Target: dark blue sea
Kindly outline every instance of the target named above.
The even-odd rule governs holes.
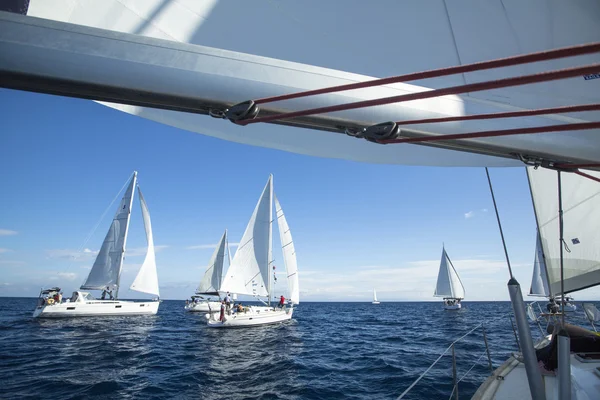
[[[443,311],[440,303],[383,303],[377,306],[367,303],[303,303],[298,306],[291,322],[281,325],[232,330],[214,330],[206,327],[204,315],[185,313],[183,301],[163,301],[155,317],[122,317],[40,320],[30,318],[37,299],[27,298],[0,298],[0,399],[50,398],[58,399],[395,399],[456,339],[483,321],[488,321],[486,328],[494,368],[500,365],[517,346],[508,316],[512,306],[507,302],[465,302],[463,310],[456,312]],[[456,345],[458,375],[459,379],[475,364],[459,385],[460,398],[470,398],[490,372],[480,328]],[[412,399],[448,399],[452,389],[452,366],[450,351],[405,398]]]

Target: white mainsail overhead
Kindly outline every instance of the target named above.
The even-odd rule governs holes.
[[[537,237],[534,263],[534,267],[531,285],[530,289],[529,296],[534,296],[549,297],[551,294],[549,288],[547,275],[546,266],[544,259],[544,255],[541,244],[539,232],[537,232],[536,237]]]
[[[130,289],[140,292],[152,294],[159,296],[159,289],[154,245],[152,228],[150,216],[148,208],[140,188],[138,187],[138,191],[146,235],[148,245],[146,255],[143,263],[134,281],[130,287]]]
[[[573,173],[561,173],[564,231],[564,247],[563,255],[564,275],[564,294],[600,284],[600,230],[597,225],[600,220],[600,183]],[[559,226],[558,209],[558,183],[557,172],[549,169],[528,167],[527,171],[534,207],[548,277],[549,291],[551,295],[561,295]],[[592,171],[585,172],[599,179],[600,173]]]
[[[196,290],[196,294],[213,295],[218,295],[221,288],[223,270],[226,248],[227,250],[227,231],[226,229],[217,245],[209,261],[208,266],[199,285]],[[231,260],[229,257],[229,264],[231,264]]]
[[[109,229],[91,270],[85,282],[80,288],[84,290],[101,290],[109,288],[112,290],[118,289],[130,218],[133,195],[133,191],[136,184],[137,176],[137,172],[134,172]]]
[[[276,196],[274,197],[275,203],[276,216],[278,223],[278,227],[282,249],[283,257],[286,270],[289,294],[292,303],[299,304],[299,283],[297,262],[295,249],[290,229],[280,204]]]
[[[373,302],[378,302],[376,291],[376,289],[373,289]]]
[[[465,295],[464,288],[461,281],[448,256],[444,248],[443,248],[437,283],[434,295],[436,297],[452,298],[463,299]]]
[[[124,47],[135,40],[101,40],[90,34],[78,36],[82,48],[104,53],[91,55],[88,71],[96,66],[98,80],[107,76],[105,62],[119,60],[122,82],[117,82],[116,74],[109,74],[113,86],[126,82],[140,85],[139,89],[163,91],[190,98],[201,92],[203,102],[229,105],[250,99],[368,80],[372,77],[382,77],[464,64],[597,41],[600,36],[600,6],[597,0],[562,1],[558,0],[491,0],[475,2],[423,1],[399,2],[355,2],[349,8],[344,1],[262,2],[131,0],[84,1],[80,0],[31,0],[27,15],[144,36],[138,51],[127,52]],[[382,146],[337,133],[306,130],[263,124],[240,127],[200,115],[111,103],[107,106],[183,129],[232,141],[316,156],[340,158],[366,162],[421,165],[457,165],[516,166],[520,162],[428,146],[406,145]],[[391,120],[468,115],[599,102],[600,98],[600,80],[592,76],[473,93],[324,115],[331,125],[352,122],[371,124]],[[598,54],[440,77],[433,79],[277,103],[278,110],[287,111],[371,99],[545,71],[599,62]],[[571,159],[598,160],[600,149],[598,129],[568,134],[523,135],[460,141],[473,147],[498,144],[525,154],[551,154],[558,160]],[[522,118],[414,125],[409,128],[434,134],[480,131],[598,120],[598,111],[573,115],[551,115]],[[40,48],[55,47],[57,59],[36,64],[51,67],[73,80],[72,67],[82,71],[81,65],[65,59],[77,43],[64,39],[32,45],[31,52],[41,58]],[[370,45],[384,37],[395,37],[393,52],[388,52],[384,62],[367,62],[381,57],[381,47]],[[340,8],[374,28],[358,30],[344,19],[337,18]],[[26,35],[12,35],[8,39],[11,43]],[[272,45],[275,35],[286,45]],[[406,23],[396,24],[396,15],[402,15]],[[251,31],[253,40],[238,40]],[[181,43],[214,47],[182,47]],[[154,42],[148,38],[165,39],[172,42]],[[288,24],[281,20],[297,14]],[[5,57],[14,65],[17,57]],[[151,79],[143,73],[153,73],[157,79]]]
[[[268,286],[270,270],[270,259],[269,259],[271,244],[273,189],[272,182],[273,178],[271,174],[252,215],[229,268],[222,282],[221,290],[233,293],[257,296],[269,296]]]

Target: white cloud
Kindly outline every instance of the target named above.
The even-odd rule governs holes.
[[[71,281],[75,280],[79,276],[75,273],[69,272],[60,272],[57,274],[59,278],[65,279]]]
[[[4,248],[0,248],[0,254],[5,253],[13,251],[12,250]]]
[[[145,256],[147,251],[147,247],[137,247],[133,248],[127,248],[126,250],[125,257],[132,257]],[[155,252],[158,252],[163,250],[169,247],[168,245],[156,245],[154,246]]]
[[[187,250],[208,249],[214,249],[217,247],[218,243],[214,243],[216,244],[206,244],[190,246],[186,247]],[[229,243],[229,247],[235,247],[239,246],[239,243]]]
[[[465,219],[468,219],[474,217],[475,213],[474,211],[470,211],[464,214]]]
[[[48,259],[64,259],[80,261],[88,261],[94,257],[98,254],[98,250],[93,250],[86,248],[81,251],[77,250],[65,249],[54,249],[45,251]]]
[[[8,236],[15,235],[19,232],[12,230],[4,229],[0,229],[0,236]]]

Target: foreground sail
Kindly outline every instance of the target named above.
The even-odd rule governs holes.
[[[213,328],[244,327],[280,323],[291,319],[293,314],[293,305],[299,303],[299,296],[297,266],[293,244],[290,231],[278,201],[276,205],[282,246],[286,268],[291,301],[289,307],[280,303],[278,307],[269,306],[272,293],[270,273],[272,242],[272,229],[273,179],[271,174],[251,217],[238,248],[221,286],[221,291],[241,295],[249,295],[256,298],[267,297],[269,302],[264,306],[244,306],[239,304],[231,310],[221,309],[220,315],[206,314],[208,326]]]
[[[461,301],[465,295],[462,283],[444,248],[443,248],[437,283],[434,295],[436,297],[443,297],[444,303],[445,310],[456,310],[461,309]]]
[[[41,291],[37,307],[33,314],[34,317],[47,318],[128,315],[149,315],[156,314],[160,303],[158,297],[152,302],[135,302],[118,300],[118,293],[120,285],[120,279],[127,238],[134,191],[137,179],[137,172],[134,172],[106,236],[100,251],[85,282],[81,287],[81,291],[74,292],[71,298],[62,301],[59,288]],[[152,230],[149,212],[141,191],[138,187],[142,212],[148,245],[146,257],[131,287],[132,290],[159,296],[159,291]],[[96,299],[88,292],[82,290],[102,290],[102,299]]]
[[[204,275],[191,300],[185,307],[185,310],[192,312],[216,312],[220,311],[221,301],[214,301],[209,298],[204,298],[210,296],[220,296],[222,277],[226,250],[229,258],[229,249],[227,239],[227,231],[226,229],[214,251]]]

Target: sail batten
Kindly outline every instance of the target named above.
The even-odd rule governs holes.
[[[564,290],[565,294],[600,284],[600,231],[597,227],[597,222],[600,218],[600,183],[572,173],[561,173],[563,209],[565,251],[563,253],[564,277]],[[527,172],[539,231],[540,241],[547,273],[549,294],[555,296],[561,294],[560,266],[560,251],[558,209],[558,187],[557,172],[549,169],[528,167]],[[599,179],[600,173],[593,171],[586,172]]]
[[[463,299],[465,295],[464,288],[460,279],[444,248],[442,254],[436,287],[434,294],[435,297],[454,298]]]
[[[106,289],[113,290],[118,289],[129,224],[133,199],[133,191],[135,187],[137,179],[137,173],[135,171],[127,188],[115,215],[91,270],[85,282],[80,288],[83,290],[101,290]]]
[[[225,253],[227,245],[227,230],[225,230],[212,255],[205,273],[199,285],[196,290],[196,294],[213,295],[218,295],[221,287],[224,262],[225,258]]]
[[[233,293],[256,296],[269,296],[268,288],[271,250],[271,224],[273,192],[272,187],[272,176],[270,176],[256,206],[240,242],[245,244],[238,248],[221,285],[221,290]]]
[[[286,270],[289,296],[293,304],[299,304],[299,284],[296,254],[290,229],[280,204],[276,196],[275,197],[275,208],[278,225],[278,229],[280,234],[280,239],[282,246],[283,257]]]
[[[140,292],[151,294],[159,296],[159,289],[157,271],[154,242],[151,221],[149,211],[147,205],[140,188],[138,187],[138,192],[147,241],[148,246],[146,255],[143,263],[134,281],[130,287],[130,289]]]

